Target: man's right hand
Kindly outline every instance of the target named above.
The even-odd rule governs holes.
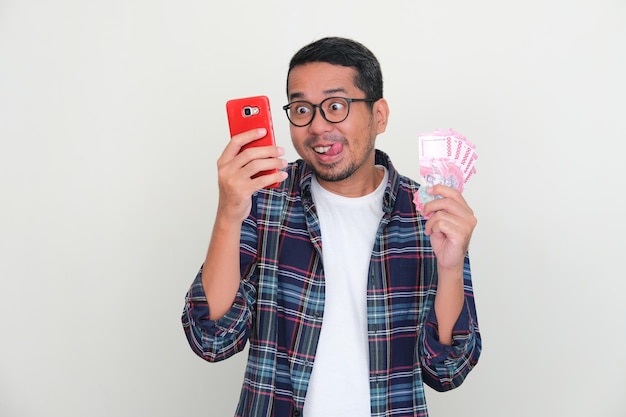
[[[245,145],[264,136],[267,132],[263,127],[242,133],[232,137],[230,141],[217,161],[218,173],[219,198],[218,215],[227,217],[233,221],[241,222],[248,216],[251,206],[251,197],[253,193],[271,184],[283,181],[287,176],[286,172],[279,171],[287,165],[287,161],[280,158],[284,153],[284,149],[276,146],[250,147],[243,151],[240,149]],[[278,168],[278,172],[253,178],[251,177],[259,172]]]

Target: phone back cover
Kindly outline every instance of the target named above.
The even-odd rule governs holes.
[[[264,139],[271,139],[266,143],[269,145],[273,143],[273,127],[271,114],[269,100],[265,95],[245,98],[235,99],[227,101],[227,111],[229,126],[231,137],[249,130],[257,128],[265,128],[269,134],[259,140],[266,142]],[[251,112],[247,115],[245,112]]]

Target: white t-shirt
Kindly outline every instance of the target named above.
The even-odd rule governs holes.
[[[384,179],[374,192],[362,197],[350,198],[337,195],[326,190],[313,178],[311,190],[320,221],[325,281],[325,304],[323,322],[310,381],[305,401],[303,417],[371,417],[369,379],[369,355],[367,331],[367,306],[366,299],[369,265],[378,226],[383,213],[382,202],[388,174],[385,168]]]

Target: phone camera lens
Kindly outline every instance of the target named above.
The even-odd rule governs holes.
[[[244,106],[242,110],[244,117],[250,117],[254,115],[257,115],[261,112],[260,111],[259,107],[251,106]]]

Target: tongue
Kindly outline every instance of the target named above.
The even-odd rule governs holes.
[[[336,143],[333,143],[331,147],[325,154],[325,155],[332,156],[336,155],[342,152],[343,148],[343,144],[341,143]]]

